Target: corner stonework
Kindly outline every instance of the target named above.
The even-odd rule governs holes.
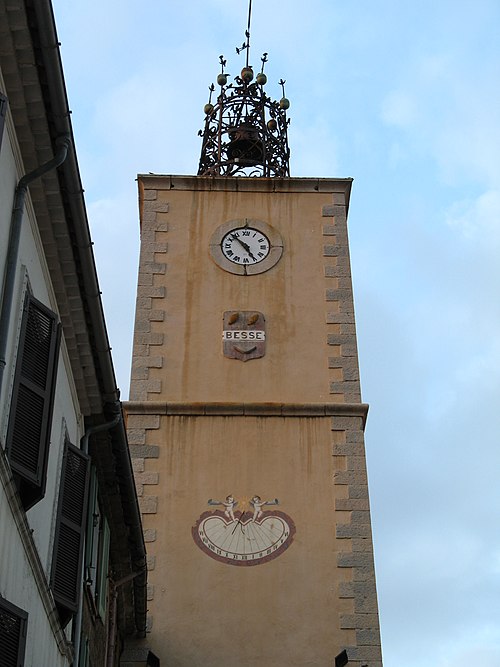
[[[338,583],[338,592],[339,598],[351,601],[352,606],[350,613],[341,614],[339,621],[341,630],[351,630],[355,632],[355,645],[346,647],[350,665],[370,665],[370,667],[382,667],[381,644],[379,626],[369,502],[363,427],[363,419],[355,416],[332,417],[334,470],[334,484],[337,488],[335,511],[340,518],[336,523],[336,538],[346,545],[337,553],[337,567],[347,571],[343,581]]]
[[[348,241],[346,206],[343,197],[333,194],[334,204],[322,206],[322,217],[332,218],[332,222],[323,225],[323,234],[325,238],[323,248],[325,285],[325,299],[327,303],[326,322],[328,328],[327,343],[330,347],[328,362],[330,380],[329,391],[334,402],[356,403],[361,401],[361,395],[357,354],[354,311]]]
[[[167,266],[165,259],[168,249],[167,237],[168,229],[167,215],[169,210],[169,203],[157,200],[157,190],[146,190],[144,194],[143,210],[141,212],[141,246],[137,294],[130,396],[130,400],[147,400],[149,394],[159,394],[161,390],[161,380],[152,378],[150,371],[154,368],[163,368],[163,357],[156,352],[164,343],[164,333],[155,330],[155,322],[163,322],[165,318],[164,300],[166,296],[166,288],[155,284],[155,276],[166,274]]]

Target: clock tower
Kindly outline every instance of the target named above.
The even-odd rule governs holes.
[[[149,567],[149,631],[143,647],[138,646],[126,665],[145,665],[148,650],[165,666],[188,667],[382,666],[363,434],[368,406],[361,401],[346,220],[352,179],[294,178],[289,173],[287,100],[282,80],[282,98],[275,102],[267,95],[266,54],[257,75],[249,63],[249,28],[243,49],[247,63],[231,83],[221,56],[221,69],[207,105],[198,176],[142,175],[138,177],[141,232],[141,247],[130,401],[125,404],[131,453],[140,500]]]

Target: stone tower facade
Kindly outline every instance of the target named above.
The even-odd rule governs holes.
[[[351,179],[197,177],[144,175],[139,177],[141,247],[130,400],[126,405],[129,443],[140,497],[149,569],[149,633],[143,645],[169,667],[341,666],[382,666],[363,432],[368,408],[361,401],[346,219],[351,188]]]

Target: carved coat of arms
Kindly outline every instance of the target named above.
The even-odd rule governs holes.
[[[246,361],[262,357],[265,355],[266,336],[265,327],[265,316],[261,313],[257,311],[225,311],[223,321],[223,353],[225,357]]]

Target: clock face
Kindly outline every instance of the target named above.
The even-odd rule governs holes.
[[[264,260],[268,257],[270,250],[270,242],[266,235],[261,231],[249,226],[247,227],[240,227],[230,230],[223,238],[221,244],[221,249],[223,254],[227,259],[235,264],[242,265],[254,265]]]
[[[217,227],[210,238],[209,252],[214,262],[223,270],[233,274],[249,276],[266,272],[277,264],[283,254],[283,241],[278,231],[266,222],[253,219],[246,218],[226,222]]]

